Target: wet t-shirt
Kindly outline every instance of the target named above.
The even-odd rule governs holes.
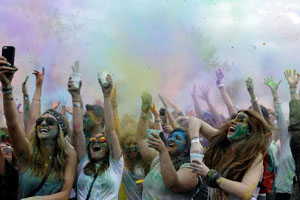
[[[159,160],[159,157],[156,157],[152,162],[150,170],[144,181],[143,194],[142,199],[145,200],[190,200],[193,198],[187,193],[179,193],[172,191],[164,184],[162,176],[161,171]],[[184,164],[179,168],[189,167],[188,163]]]
[[[109,167],[102,174],[98,175],[92,188],[89,200],[112,199],[118,199],[118,194],[122,177],[122,173],[124,166],[123,156],[120,157],[119,161],[114,160],[110,155],[109,158]],[[86,157],[83,157],[80,162],[77,169],[79,174],[77,184],[77,200],[85,200],[87,196],[89,190],[94,179],[94,176],[89,176],[85,174],[83,169],[89,161],[88,159],[83,159]]]

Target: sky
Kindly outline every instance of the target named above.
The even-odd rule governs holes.
[[[264,78],[271,75],[277,80],[283,80],[279,90],[279,94],[283,103],[284,112],[288,114],[289,89],[283,73],[288,68],[299,69],[300,27],[300,2],[296,0],[243,0],[172,0],[167,1],[125,0],[118,1],[88,0],[83,1],[73,0],[56,1],[46,0],[0,0],[0,46],[15,46],[16,50],[15,64],[19,69],[13,81],[17,99],[21,103],[21,85],[26,75],[30,75],[29,82],[30,96],[34,91],[35,78],[31,73],[36,69],[47,68],[43,88],[43,109],[47,108],[51,103],[59,100],[64,104],[71,105],[71,98],[67,91],[67,81],[72,72],[71,67],[77,59],[80,63],[80,71],[83,83],[82,92],[84,103],[93,103],[96,98],[103,98],[96,74],[106,69],[112,75],[117,88],[120,113],[138,114],[140,110],[142,92],[147,91],[152,94],[154,102],[160,107],[158,93],[162,94],[177,104],[183,110],[192,109],[191,92],[194,84],[211,86],[210,98],[219,112],[227,115],[227,111],[215,84],[216,79],[215,70],[220,67],[225,75],[224,83],[235,104],[240,108],[247,108],[251,101],[244,82],[249,76],[254,79],[255,92],[260,103],[269,107],[273,106],[271,93],[268,87],[264,85]],[[206,103],[199,99],[202,108],[207,109]]]

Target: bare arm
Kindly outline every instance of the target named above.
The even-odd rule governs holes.
[[[153,102],[150,108],[151,111],[154,116],[155,120],[153,124],[153,128],[157,130],[163,131],[162,129],[161,122],[158,110],[155,105]]]
[[[83,157],[86,152],[86,141],[85,136],[83,130],[83,117],[81,106],[81,100],[80,91],[82,85],[80,81],[79,88],[78,88],[74,86],[71,78],[70,76],[68,83],[68,90],[72,97],[73,109],[73,116],[72,120],[73,124],[73,135],[74,147],[77,153],[77,158],[80,159]]]
[[[114,121],[114,125],[115,131],[119,139],[120,137],[121,139],[121,135],[120,118],[118,112],[117,96],[116,85],[114,85],[114,86],[111,97],[111,102],[113,113]]]
[[[203,120],[204,118],[202,111],[197,100],[196,89],[196,85],[194,85],[193,88],[193,90],[191,94],[192,98],[195,111],[196,115],[196,117]]]
[[[252,78],[248,78],[246,82],[247,84],[247,88],[251,98],[251,101],[253,109],[254,110],[262,116],[263,116],[262,112],[260,108],[260,106],[257,100],[257,97],[255,96],[254,89],[253,79]]]
[[[27,88],[27,81],[29,77],[30,76],[26,76],[26,78],[24,82],[22,84],[23,101],[23,117],[25,129],[25,131],[28,124],[30,113],[30,101]]]
[[[216,129],[210,126],[210,125],[203,121],[199,119],[194,117],[190,117],[189,120],[189,132],[190,138],[195,138],[199,137],[199,133],[203,134],[208,140],[212,137],[216,135],[218,131],[218,129]]]
[[[104,87],[99,79],[100,86],[101,85],[104,97],[104,108],[105,124],[105,128],[104,133],[107,138],[108,143],[110,151],[110,153],[114,159],[114,160],[118,161],[120,158],[122,154],[121,148],[120,146],[118,137],[114,129],[114,120],[110,96],[112,91],[113,85],[112,79],[111,79],[110,75],[107,76],[107,80],[110,84],[111,85],[108,87]]]
[[[26,134],[26,138],[30,132],[31,132],[36,120],[40,116],[41,112],[41,100],[42,90],[43,80],[45,72],[45,69],[43,68],[41,73],[35,69],[33,73],[36,77],[36,86],[32,101],[30,108],[30,111],[28,123],[25,130]]]
[[[179,126],[176,122],[172,115],[168,109],[168,105],[167,101],[163,96],[159,94],[159,97],[162,103],[163,104],[166,111],[166,114],[169,121],[173,129],[175,129],[179,127]]]
[[[9,135],[11,139],[12,145],[14,151],[18,157],[19,164],[26,164],[31,154],[32,150],[31,144],[29,142],[25,137],[25,132],[19,123],[18,118],[18,114],[16,105],[14,100],[12,87],[11,82],[13,78],[14,74],[18,69],[14,67],[6,67],[10,64],[3,59],[5,58],[0,56],[0,80],[2,84],[3,100],[4,113],[6,118]]]

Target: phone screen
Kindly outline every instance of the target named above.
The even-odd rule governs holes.
[[[2,51],[2,56],[6,58],[7,60],[11,65],[13,68],[14,64],[15,51],[15,47],[11,46],[3,46]]]

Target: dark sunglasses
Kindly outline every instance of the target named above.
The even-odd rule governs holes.
[[[233,120],[235,122],[246,122],[247,120],[247,116],[243,113],[237,113],[239,114],[235,114],[231,116],[231,120]]]
[[[56,124],[57,122],[52,118],[48,117],[46,118],[38,118],[36,121],[36,125],[38,126],[42,124],[44,120],[45,122],[46,120],[46,124],[49,126],[52,126]]]

